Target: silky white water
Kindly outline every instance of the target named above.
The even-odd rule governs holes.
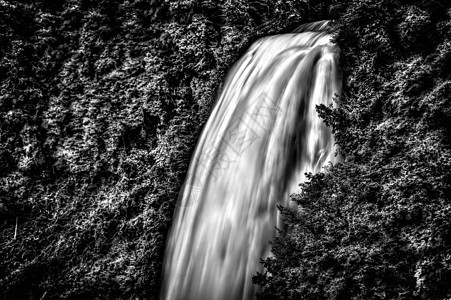
[[[333,137],[330,130],[318,116],[314,106],[321,104],[329,105],[334,95],[341,92],[341,81],[339,67],[339,49],[331,40],[331,35],[327,31],[327,22],[319,22],[298,29],[301,33],[284,34],[262,38],[255,43],[230,71],[220,96],[200,138],[189,168],[188,175],[179,200],[166,250],[161,300],[216,300],[253,299],[255,292],[251,277],[261,270],[260,260],[269,254],[269,241],[273,238],[278,221],[277,204],[287,204],[290,193],[295,192],[305,172],[318,172],[325,163],[335,161]]]

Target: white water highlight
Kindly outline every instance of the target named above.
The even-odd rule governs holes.
[[[254,298],[255,288],[252,283],[252,276],[262,271],[260,260],[269,254],[268,243],[274,236],[278,218],[277,204],[288,204],[289,195],[296,191],[297,184],[303,181],[305,172],[317,172],[328,162],[336,162],[334,143],[331,131],[319,117],[315,109],[316,105],[332,103],[333,96],[341,93],[341,81],[339,65],[339,48],[331,42],[331,35],[328,31],[327,22],[318,22],[298,28],[302,32],[265,37],[255,42],[247,52],[232,68],[225,83],[221,94],[200,138],[191,162],[186,180],[175,215],[166,250],[161,300],[245,300]]]

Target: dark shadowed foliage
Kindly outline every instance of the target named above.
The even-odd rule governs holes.
[[[178,193],[198,136],[210,112],[221,83],[227,71],[243,51],[260,36],[289,30],[308,20],[306,4],[301,1],[230,1],[220,2],[208,0],[168,1],[158,0],[103,0],[21,1],[5,0],[0,3],[0,299],[156,299],[160,285],[164,246]]]
[[[451,13],[449,1],[343,1],[331,4],[330,12],[336,20],[337,40],[343,52],[344,94],[337,102],[340,108],[318,107],[318,111],[333,129],[343,160],[339,165],[326,169],[324,174],[310,176],[310,181],[302,185],[304,192],[292,196],[297,209],[281,208],[289,229],[273,241],[274,256],[263,262],[268,272],[254,276],[254,282],[265,288],[258,299],[448,299],[451,295],[451,153],[450,109]]]

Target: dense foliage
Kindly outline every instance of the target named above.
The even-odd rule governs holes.
[[[212,0],[69,0],[51,1],[0,0],[0,299],[156,299],[159,290],[165,241],[180,188],[197,138],[213,105],[215,97],[227,71],[243,51],[259,36],[290,30],[309,19],[309,6],[302,1],[235,0],[220,2]]]
[[[448,0],[276,1],[250,0],[215,1],[211,0],[72,0],[50,1],[0,0],[0,299],[156,299],[159,289],[165,239],[190,156],[227,71],[240,54],[259,36],[287,31],[304,22],[327,18],[336,19],[337,41],[342,48],[345,93],[339,100],[339,109],[320,107],[319,111],[334,131],[343,159],[342,163],[310,178],[301,194],[291,196],[299,209],[281,208],[289,229],[273,241],[274,256],[263,263],[268,270],[253,279],[265,289],[259,295],[260,299],[443,299],[451,297],[451,156],[451,99],[451,13]]]
[[[254,277],[254,282],[264,287],[258,299],[449,299],[451,295],[451,33],[451,10],[449,1],[424,1],[380,0],[376,1],[341,1],[330,6],[330,16],[336,20],[337,40],[343,52],[344,94],[337,101],[340,108],[319,107],[318,111],[333,129],[343,161],[336,166],[327,168],[324,173],[312,176],[307,183],[302,184],[303,192],[291,196],[298,208],[280,208],[289,227],[272,242],[274,256],[264,261],[267,271]]]

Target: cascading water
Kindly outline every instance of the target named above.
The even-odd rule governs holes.
[[[274,236],[278,218],[277,203],[286,204],[290,193],[295,192],[297,184],[302,181],[304,172],[318,172],[327,161],[335,162],[332,134],[315,112],[315,106],[322,103],[329,106],[333,96],[341,92],[341,81],[338,63],[340,50],[331,41],[331,36],[327,31],[327,22],[318,22],[299,28],[297,33],[285,34],[263,38],[254,43],[248,51],[236,64],[230,72],[222,92],[201,136],[190,165],[186,181],[175,216],[166,252],[164,267],[164,279],[161,298],[166,300],[217,300],[252,299],[255,293],[251,277],[261,270],[260,259],[269,255],[268,243]]]

